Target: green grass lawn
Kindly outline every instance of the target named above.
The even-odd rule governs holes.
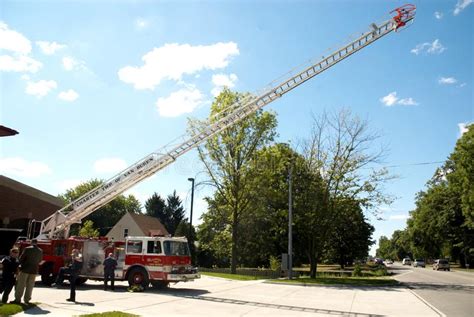
[[[92,314],[88,314],[80,315],[81,316],[100,317],[138,317],[138,315],[130,314],[122,312],[116,311],[110,311],[112,312],[96,313]]]
[[[28,304],[4,304],[0,303],[0,316],[8,316],[13,315],[19,313],[36,306],[36,304],[32,303]]]
[[[392,286],[399,285],[398,281],[388,278],[377,278],[355,277],[317,277],[314,279],[307,277],[301,277],[290,280],[284,279],[278,279],[268,280],[272,282],[295,284],[310,284],[333,285],[341,285],[364,286]]]
[[[202,275],[217,277],[230,279],[237,280],[253,280],[266,279],[266,277],[256,276],[244,275],[225,273],[224,273],[204,272],[200,272],[201,276]]]

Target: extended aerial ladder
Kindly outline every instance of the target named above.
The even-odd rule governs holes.
[[[408,4],[394,10],[395,16],[379,25],[372,23],[369,31],[315,63],[309,65],[295,75],[291,75],[288,79],[268,87],[261,92],[239,101],[232,105],[221,114],[213,118],[202,128],[197,132],[184,136],[181,142],[174,143],[148,155],[107,181],[102,185],[95,188],[56,212],[41,222],[40,236],[48,235],[50,239],[62,232],[67,237],[70,225],[78,223],[85,217],[134,185],[147,178],[171,164],[179,157],[196,147],[210,137],[233,125],[307,81],[391,32],[401,30],[413,22],[416,11],[416,6]]]

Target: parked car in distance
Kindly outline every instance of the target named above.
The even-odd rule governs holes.
[[[385,264],[393,264],[393,261],[390,259],[385,259],[384,263],[385,261]]]
[[[407,257],[403,259],[402,262],[403,265],[411,265],[411,259]]]
[[[374,263],[376,264],[383,265],[384,263],[383,264],[383,259],[379,258],[375,258]]]
[[[415,259],[413,263],[413,267],[423,267],[424,269],[425,265],[425,261],[422,259]]]
[[[433,270],[445,270],[450,271],[450,265],[448,260],[444,259],[438,259],[434,261],[433,266]]]

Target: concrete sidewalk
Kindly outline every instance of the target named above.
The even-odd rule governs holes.
[[[199,281],[185,283],[179,283],[166,290],[149,290],[139,293],[126,292],[127,286],[125,282],[119,282],[115,292],[103,291],[101,282],[89,282],[84,286],[79,287],[77,293],[77,303],[70,303],[65,300],[70,295],[67,287],[59,289],[38,286],[34,289],[32,301],[42,303],[37,307],[16,316],[26,316],[34,314],[47,314],[51,316],[69,316],[110,311],[120,311],[143,316],[260,316],[325,316],[329,315],[366,317],[371,316],[440,316],[437,312],[406,288],[400,287],[357,287],[280,285],[265,283],[261,281],[237,281],[203,276]]]

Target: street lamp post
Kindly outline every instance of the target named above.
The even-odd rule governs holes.
[[[194,191],[194,183],[195,179],[193,178],[188,178],[188,182],[189,180],[192,184],[191,191],[191,203],[190,212],[189,227],[188,238],[191,243],[192,239],[192,225],[193,209]]]

